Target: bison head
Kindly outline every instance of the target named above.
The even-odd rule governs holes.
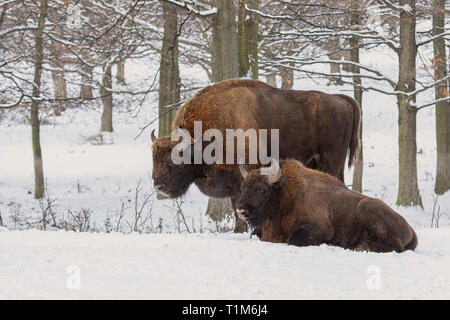
[[[152,178],[154,182],[154,186],[157,191],[172,198],[176,198],[186,193],[191,183],[193,183],[195,178],[195,165],[191,164],[175,164],[172,160],[171,156],[173,148],[177,146],[178,142],[176,141],[172,141],[170,137],[164,137],[158,138],[154,135],[154,129],[151,134],[152,138],[153,164]],[[185,147],[192,147],[189,145]]]
[[[271,217],[274,213],[274,208],[278,205],[281,191],[288,177],[282,175],[281,170],[276,160],[272,160],[271,166],[267,168],[260,168],[247,172],[241,164],[240,170],[244,180],[241,185],[241,195],[237,203],[237,212],[241,217],[245,221],[253,227],[258,227],[266,218]]]

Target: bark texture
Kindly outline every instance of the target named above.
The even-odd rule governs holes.
[[[397,205],[406,206],[422,206],[422,200],[418,190],[417,167],[416,123],[417,109],[412,104],[415,100],[415,96],[410,96],[400,93],[397,96],[398,112],[398,124],[399,132],[398,136],[399,154],[399,183],[397,201]],[[411,12],[400,10],[400,42],[401,46],[398,50],[399,62],[399,79],[396,90],[401,92],[408,93],[413,92],[416,87],[416,56],[417,52],[416,39],[416,19],[415,0],[401,0],[399,5],[404,6],[409,5]]]
[[[435,186],[435,190],[436,194],[443,194],[450,189],[450,101],[441,101],[436,103],[436,130],[437,152],[437,164]],[[435,80],[438,81],[447,77],[447,60],[445,42],[444,37],[437,37],[444,32],[445,24],[445,0],[433,0],[433,36],[436,37],[433,43],[434,51],[434,72]],[[442,81],[435,86],[435,100],[443,99],[449,96],[448,87],[448,81]]]
[[[125,61],[120,61],[117,65],[117,70],[116,77],[117,81],[122,82],[120,83],[125,83]]]
[[[110,90],[112,89],[112,73],[111,75],[112,63],[107,63],[104,68],[102,83],[102,87],[100,89],[100,93],[103,105],[103,111],[101,119],[101,127],[100,132],[113,132],[113,96]]]
[[[92,81],[92,77],[93,68],[87,65],[82,64],[84,65],[81,66],[82,72],[82,84],[80,88],[80,98],[83,99],[89,99],[93,98],[93,90],[91,85]]]
[[[159,137],[170,135],[172,123],[177,109],[173,107],[166,107],[180,102],[180,88],[181,84],[179,70],[178,53],[178,43],[177,36],[178,27],[176,6],[163,2],[164,32],[161,54],[160,67],[159,90]]]
[[[40,0],[40,8],[38,24],[35,34],[34,74],[34,84],[32,92],[33,97],[30,109],[31,109],[30,119],[32,130],[32,141],[34,165],[35,182],[34,193],[34,199],[41,199],[45,192],[43,167],[42,154],[41,150],[40,137],[39,105],[40,99],[39,101],[40,91],[43,60],[43,32],[48,10],[47,0]]]
[[[291,89],[293,88],[294,80],[294,73],[293,69],[289,68],[281,68],[281,69],[280,73],[282,82],[281,85],[281,89]]]
[[[216,0],[212,2],[219,11],[213,16],[213,45],[212,43],[213,77],[214,81],[219,81],[238,77],[239,73],[237,42],[236,17],[236,8],[233,1],[227,0]]]
[[[363,165],[363,141],[362,137],[363,123],[362,92],[361,83],[361,77],[357,76],[353,76],[354,90],[354,98],[358,103],[360,107],[361,113],[360,136],[360,141],[361,145],[356,163],[355,164],[353,177],[352,190],[362,193]],[[360,52],[359,48],[360,40],[358,36],[354,35],[349,39],[350,47],[352,48],[350,52],[350,60],[355,63],[360,64]],[[353,0],[351,4],[353,10],[351,17],[351,26],[357,26],[361,24],[359,11],[360,10],[359,1]],[[351,71],[355,74],[360,74],[360,67],[353,65]]]
[[[239,77],[248,77],[254,79],[258,79],[258,16],[245,10],[245,6],[255,9],[259,8],[259,0],[239,0],[238,36],[239,73]]]
[[[226,0],[216,0],[212,3],[217,7],[218,11],[214,16],[213,21],[213,31],[212,58],[213,62],[212,67],[213,80],[216,82],[228,79],[239,77],[238,49],[237,42],[236,9],[234,1]],[[222,216],[222,221],[232,210],[229,198],[210,198],[208,204],[206,213],[215,219]],[[236,217],[235,232],[244,232],[247,228],[246,224],[241,220]]]

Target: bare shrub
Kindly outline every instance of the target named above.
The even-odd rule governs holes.
[[[215,230],[210,230],[213,232],[225,233],[233,231],[233,227],[234,223],[230,223],[235,219],[232,216],[227,214],[228,215],[224,215],[224,218],[220,220],[213,220],[215,224]]]
[[[85,208],[81,208],[80,210],[72,212],[69,208],[66,215],[60,222],[58,226],[61,229],[68,231],[84,232],[95,231],[95,229],[91,225],[91,218],[92,210]]]
[[[46,231],[47,230],[47,226],[50,225],[54,227],[57,227],[58,223],[57,222],[57,213],[56,208],[58,207],[57,203],[57,199],[51,199],[51,197],[47,194],[45,194],[45,197],[39,200],[40,216],[41,216],[40,220],[39,220],[35,222],[38,226],[39,224],[39,229]]]
[[[165,205],[168,209],[174,211],[175,213],[174,220],[176,228],[176,231],[179,233],[186,232],[191,233],[191,229],[190,229],[186,220],[186,218],[183,212],[182,206],[184,202],[182,198],[178,198],[172,201],[172,206],[169,206]]]
[[[141,187],[141,180],[139,180],[135,188],[134,192],[133,215],[132,223],[128,222],[128,225],[131,231],[131,232],[146,233],[152,233],[153,231],[152,213],[153,205],[153,200],[154,192],[143,192],[143,187]]]
[[[9,204],[8,202],[10,220],[12,224],[12,228],[15,229],[28,229],[32,228],[31,218],[30,216],[26,216],[22,209],[22,205],[20,203],[14,202],[10,202]]]
[[[122,224],[124,216],[125,218],[126,210],[130,208],[125,206],[125,202],[122,200],[121,202],[121,206],[120,210],[116,211],[112,218],[108,215],[105,220],[104,227],[105,225],[105,231],[106,233],[115,232],[124,233],[124,230]]]
[[[432,195],[433,197],[433,208],[431,220],[431,228],[435,227],[438,228],[439,228],[440,212],[440,205],[437,206],[439,195],[435,195],[437,196]],[[436,210],[436,205],[438,208],[437,213]]]

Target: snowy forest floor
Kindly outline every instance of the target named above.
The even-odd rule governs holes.
[[[419,246],[414,252],[376,254],[363,252],[355,252],[325,245],[318,247],[297,247],[280,244],[264,243],[254,238],[250,240],[248,235],[220,234],[171,235],[165,234],[132,235],[64,232],[22,231],[0,232],[0,299],[81,299],[295,299],[450,299],[450,275],[448,268],[450,261],[450,228],[429,230],[418,230]]]
[[[48,117],[41,128],[43,157],[48,197],[54,200],[54,211],[60,216],[88,212],[91,233],[23,231],[31,227],[26,222],[38,220],[42,212],[39,202],[33,199],[33,170],[30,126],[23,119],[23,111],[4,112],[0,127],[0,212],[7,229],[0,231],[0,298],[288,298],[450,298],[450,192],[436,199],[433,191],[436,159],[434,107],[418,112],[418,178],[425,209],[395,207],[398,181],[397,112],[395,97],[369,92],[363,96],[364,194],[382,199],[405,217],[418,233],[419,245],[415,252],[381,254],[352,252],[328,246],[302,248],[260,242],[246,234],[216,233],[232,226],[233,220],[216,223],[204,214],[208,199],[192,186],[181,204],[170,200],[157,200],[151,186],[152,161],[150,139],[151,126],[137,139],[141,127],[156,117],[156,109],[146,103],[136,118],[125,112],[128,102],[116,100],[114,119],[114,145],[93,145],[88,139],[99,132],[101,109],[82,108],[66,110],[61,117]],[[141,180],[138,204],[149,198],[145,211],[149,218],[141,228],[142,236],[132,232],[136,189]],[[330,87],[306,80],[296,80],[294,88],[322,90],[328,92],[352,94],[350,87]],[[66,285],[68,266],[78,266],[81,276],[81,290],[69,290]],[[380,268],[381,289],[370,290],[367,285],[372,265]],[[431,227],[433,208],[439,213],[439,228]],[[128,74],[138,73],[139,66],[129,65],[126,69]],[[351,185],[353,170],[346,170],[346,184]],[[109,228],[123,233],[103,233]],[[122,211],[124,218],[118,221]]]

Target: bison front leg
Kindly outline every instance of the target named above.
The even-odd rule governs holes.
[[[306,224],[302,224],[289,235],[287,240],[287,244],[291,245],[302,246],[312,246],[319,245],[328,241],[327,236],[319,225],[314,223],[308,223]]]
[[[242,220],[238,215],[236,207],[236,196],[231,196],[230,199],[231,199],[232,207],[234,212],[235,218],[235,223],[234,232],[237,233],[242,233],[247,232],[248,228],[247,223]]]

